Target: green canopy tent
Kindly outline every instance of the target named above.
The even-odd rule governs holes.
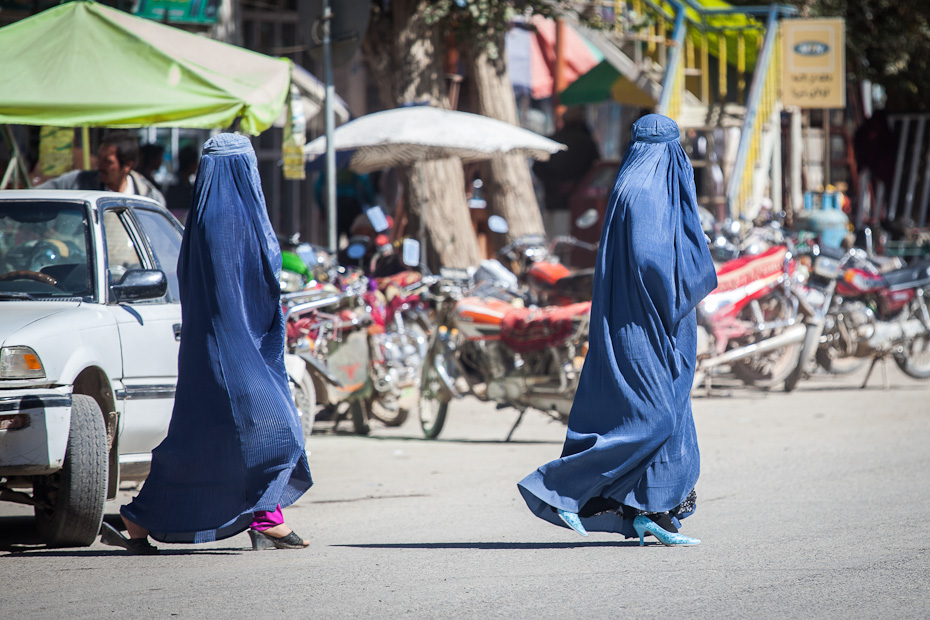
[[[290,88],[290,60],[274,58],[141,18],[93,2],[77,1],[60,5],[0,29],[0,49],[4,49],[4,61],[0,65],[0,124],[43,125],[66,127],[142,127],[227,128],[235,125],[238,130],[255,136],[272,125],[284,105]]]

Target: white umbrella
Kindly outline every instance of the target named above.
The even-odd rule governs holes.
[[[400,166],[420,161],[458,157],[464,162],[483,161],[500,155],[515,154],[546,161],[552,153],[567,149],[564,145],[517,126],[484,116],[424,106],[411,106],[374,113],[360,117],[341,126],[334,131],[333,139],[335,151],[352,151],[348,166],[360,174],[389,167]],[[308,143],[304,149],[308,160],[313,160],[325,153],[325,135]]]

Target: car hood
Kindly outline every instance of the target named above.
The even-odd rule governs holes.
[[[82,302],[76,301],[63,301],[59,302],[49,301],[35,302],[27,301],[0,302],[0,342],[4,343],[8,337],[29,325],[59,313],[78,308]]]

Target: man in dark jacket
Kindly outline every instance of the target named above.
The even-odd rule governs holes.
[[[151,198],[165,205],[165,199],[159,190],[140,174],[132,170],[140,155],[138,140],[127,131],[121,130],[108,133],[102,140],[97,152],[97,170],[72,171],[40,184],[39,188],[52,189],[107,190],[127,194],[135,194]]]

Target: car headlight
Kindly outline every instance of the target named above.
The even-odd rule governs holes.
[[[33,379],[45,377],[45,372],[41,360],[32,348],[21,346],[0,348],[0,379]]]

